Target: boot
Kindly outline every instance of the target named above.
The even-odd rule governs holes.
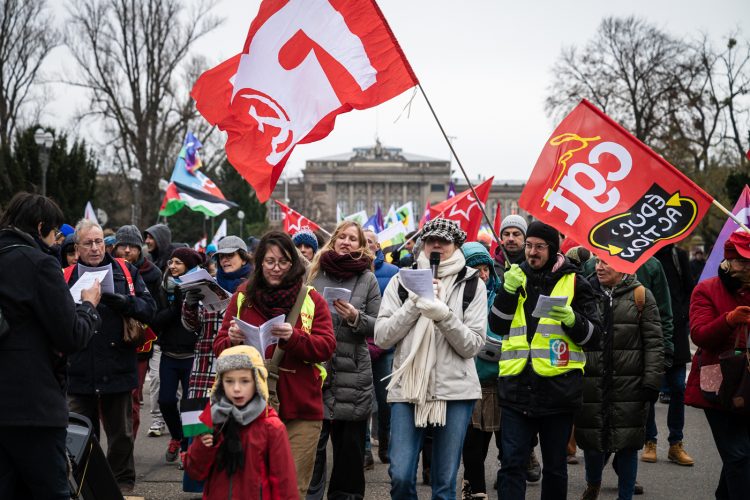
[[[671,445],[668,452],[668,459],[673,462],[683,466],[690,466],[694,465],[694,460],[684,451],[682,440]]]
[[[635,483],[634,490],[634,495],[642,495],[644,494],[644,490],[643,486],[636,481]]]
[[[367,450],[365,453],[364,458],[364,470],[373,470],[374,468],[374,459],[371,450]]]
[[[463,479],[462,483],[461,500],[469,500],[472,498],[472,494],[471,487],[469,481]]]
[[[532,449],[527,466],[526,473],[526,481],[531,482],[536,482],[540,480],[541,476],[541,466],[538,461],[533,450]]]
[[[595,484],[587,483],[587,487],[582,496],[580,500],[597,500],[599,496],[601,485],[599,484]]]
[[[656,449],[657,445],[655,441],[647,441],[645,444],[644,450],[641,457],[641,461],[649,463],[657,463],[657,458]]]

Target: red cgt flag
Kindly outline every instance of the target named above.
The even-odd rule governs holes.
[[[227,132],[226,154],[231,164],[255,189],[260,202],[268,200],[295,145],[319,140],[331,133],[337,115],[355,109],[364,109],[378,105],[415,86],[418,81],[374,0],[263,0],[257,16],[251,24],[243,52],[201,75],[191,92],[200,113],[212,124]]]
[[[312,231],[316,231],[320,229],[319,225],[318,225],[294,210],[277,200],[273,200],[280,208],[282,212],[284,223],[284,229],[288,234],[292,235],[304,228],[308,228]]]
[[[467,233],[467,241],[476,241],[478,232],[482,222],[482,214],[479,202],[485,205],[487,201],[494,177],[492,177],[474,188],[479,199],[480,200],[476,200],[470,188],[449,199],[430,207],[431,220],[437,217],[453,220]]]
[[[708,209],[713,199],[683,174],[584,99],[557,127],[543,149],[520,199],[520,206],[539,219],[579,242],[621,272],[632,273],[662,246],[679,241],[692,231]]]

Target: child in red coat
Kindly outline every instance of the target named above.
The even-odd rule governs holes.
[[[203,434],[190,445],[184,465],[186,471],[192,479],[205,481],[203,499],[299,499],[296,482],[295,468],[285,427],[274,410],[266,404],[268,399],[267,374],[260,353],[251,346],[239,345],[223,351],[216,361],[216,381],[211,397],[210,414],[208,407],[201,416],[201,421],[214,428],[213,434]]]

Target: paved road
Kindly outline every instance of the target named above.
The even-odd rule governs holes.
[[[720,472],[720,461],[711,437],[709,428],[701,411],[691,408],[686,410],[685,447],[696,461],[695,467],[681,467],[667,461],[666,424],[666,405],[657,404],[657,418],[661,439],[658,445],[659,461],[655,464],[639,463],[639,482],[645,486],[645,495],[635,498],[650,499],[689,499],[694,500],[711,499]],[[132,494],[155,500],[184,500],[200,498],[199,494],[183,493],[181,484],[182,472],[178,470],[176,464],[165,464],[164,455],[169,437],[151,438],[145,436],[149,422],[148,407],[142,409],[142,426],[136,441],[135,457],[137,473],[136,489]],[[366,499],[378,500],[389,498],[389,483],[387,466],[379,463],[376,457],[375,470],[366,472],[367,484]],[[569,483],[568,498],[573,499],[579,498],[585,487],[582,453],[579,449],[580,464],[569,466]],[[617,499],[616,478],[610,466],[606,468],[601,500]],[[488,484],[492,485],[496,471],[496,461],[488,458],[486,465]],[[528,485],[527,499],[539,498],[539,483]],[[419,499],[430,499],[430,487],[419,485]],[[488,457],[497,456],[493,441]],[[490,498],[497,498],[493,491]],[[459,483],[462,474],[459,470]]]

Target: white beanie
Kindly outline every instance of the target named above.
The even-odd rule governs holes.
[[[506,228],[514,227],[519,229],[525,236],[527,231],[527,222],[521,215],[507,215],[502,221],[500,229],[500,236]]]

